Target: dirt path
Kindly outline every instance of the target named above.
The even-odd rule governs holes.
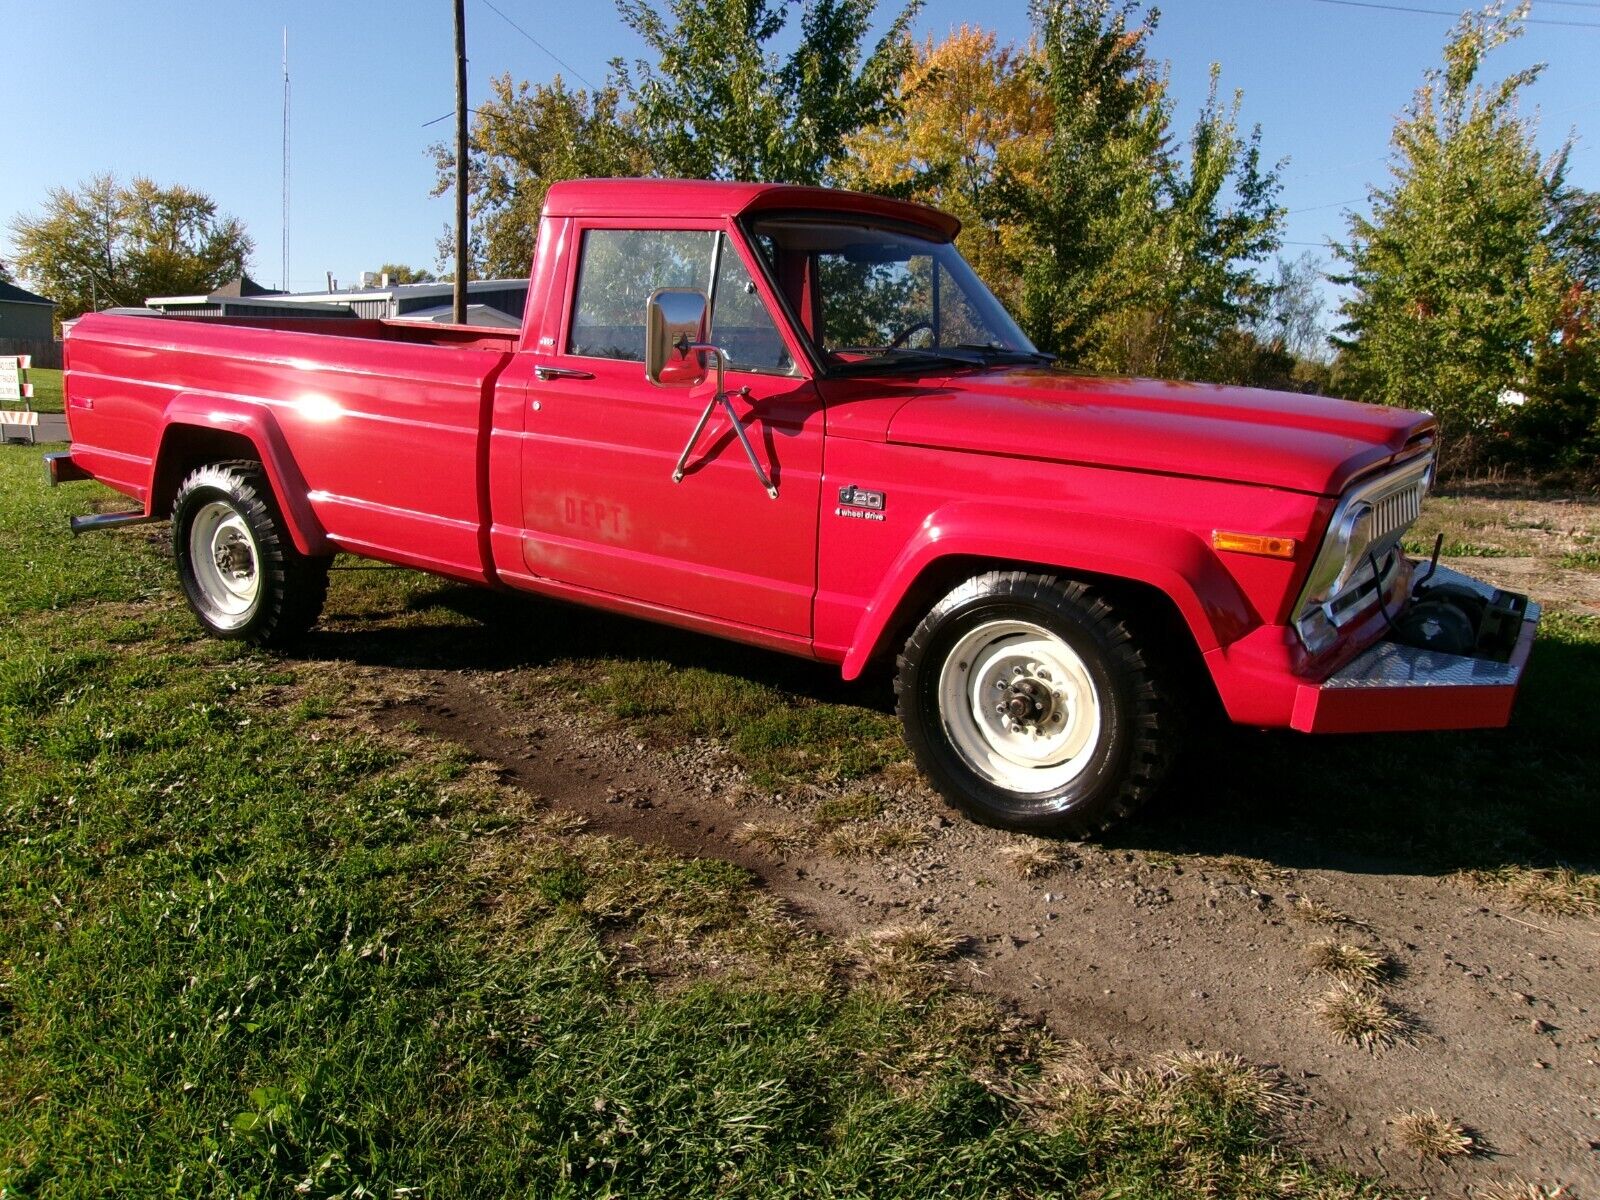
[[[1463,1195],[1482,1182],[1517,1178],[1567,1186],[1566,1196],[1600,1196],[1600,923],[1514,916],[1492,910],[1462,884],[1369,861],[1283,870],[1241,860],[1185,860],[1084,845],[1067,847],[1066,861],[1041,878],[1021,879],[1001,853],[1020,839],[958,820],[917,783],[885,793],[885,818],[922,839],[875,858],[843,859],[814,848],[774,854],[749,842],[747,824],[792,822],[799,807],[749,787],[713,745],[667,751],[645,746],[611,721],[580,720],[547,697],[507,706],[517,671],[408,671],[416,698],[392,712],[503,766],[509,780],[611,832],[741,863],[820,927],[842,935],[920,916],[966,936],[971,985],[997,993],[1113,1062],[1186,1047],[1233,1051],[1275,1068],[1304,1102],[1287,1116],[1290,1139],[1315,1155],[1436,1196]],[[1306,946],[1329,935],[1383,949],[1398,968],[1385,990],[1412,1028],[1406,1040],[1374,1053],[1340,1044],[1318,1023],[1311,1009],[1329,983],[1306,966]],[[1430,1109],[1460,1118],[1489,1153],[1426,1166],[1399,1145],[1388,1120],[1405,1109]],[[1345,913],[1355,922],[1330,926],[1309,921],[1295,902],[1303,895]]]

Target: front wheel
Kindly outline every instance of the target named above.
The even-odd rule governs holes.
[[[907,741],[923,773],[946,799],[982,823],[1039,834],[1086,836],[1131,813],[1156,789],[1176,750],[1178,712],[1169,701],[1157,671],[1112,607],[1084,583],[1021,572],[993,572],[970,579],[944,597],[913,632],[898,660],[896,690]]]
[[[263,645],[283,645],[303,633],[316,621],[326,596],[329,559],[304,557],[294,546],[259,464],[246,462],[227,462],[202,466],[186,476],[175,497],[172,516],[173,542],[180,580],[189,605],[208,631],[219,638],[244,640]]]

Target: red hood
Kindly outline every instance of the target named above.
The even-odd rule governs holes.
[[[1047,369],[1015,368],[946,377],[942,385],[920,392],[892,412],[883,435],[891,443],[1068,462],[1258,484],[1323,495],[1338,494],[1353,477],[1400,455],[1435,427],[1434,418],[1417,412],[1315,396],[1243,388],[1139,379],[1078,377]]]

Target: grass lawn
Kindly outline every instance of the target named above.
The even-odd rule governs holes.
[[[1223,1059],[1183,1057],[1113,1080],[1086,1069],[1066,1049],[944,981],[935,944],[875,965],[794,925],[736,868],[587,834],[458,749],[374,724],[390,672],[349,661],[300,662],[202,638],[178,599],[160,528],[69,540],[64,517],[87,508],[91,487],[46,490],[32,449],[0,447],[0,994],[0,1197],[143,1195],[952,1196],[1087,1194],[1124,1197],[1377,1195],[1369,1185],[1320,1173],[1272,1144],[1271,1101],[1255,1073]],[[393,627],[482,628],[445,608],[404,602],[439,585],[406,573],[338,575],[333,606]],[[830,748],[850,707],[814,700],[798,731],[773,715],[743,751],[779,773],[804,765],[794,738],[813,736],[842,772],[874,770],[891,750]],[[785,699],[772,688],[747,695],[751,721]]]
[[[62,372],[58,370],[35,368],[28,371],[28,379],[34,387],[34,396],[31,402],[33,409],[40,412],[63,413]]]

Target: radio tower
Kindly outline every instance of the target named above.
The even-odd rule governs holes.
[[[283,77],[282,192],[281,289],[286,292],[290,291],[289,280],[290,232],[290,82],[287,53],[287,28],[284,26],[282,67]]]

